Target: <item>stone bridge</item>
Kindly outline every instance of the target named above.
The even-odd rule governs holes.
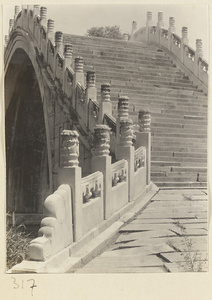
[[[46,261],[51,257],[77,242],[85,243],[100,226],[101,232],[126,212],[128,208],[142,200],[142,196],[154,187],[150,179],[151,151],[150,112],[145,105],[131,110],[127,93],[118,92],[115,101],[111,92],[112,80],[96,82],[97,63],[94,67],[84,60],[79,51],[73,52],[74,48],[68,37],[61,32],[54,33],[54,21],[47,18],[47,9],[34,4],[33,8],[16,6],[14,19],[10,20],[9,36],[6,37],[5,56],[5,105],[6,125],[7,211],[13,215],[13,222],[38,223],[43,218],[39,232],[39,238],[32,242],[30,248],[30,257],[34,260]],[[158,28],[151,25],[151,14],[148,13],[146,28],[136,31],[134,22],[131,38],[119,42],[121,48],[126,44],[138,46],[137,42],[157,43],[172,53],[196,80],[195,93],[189,81],[187,84],[189,92],[206,95],[208,66],[202,57],[201,49],[202,45],[198,40],[196,52],[187,46],[185,28],[182,40],[170,29],[165,31],[159,22]],[[156,57],[161,52],[154,49]],[[197,116],[196,120],[202,121],[202,117]],[[170,166],[180,166],[178,162]],[[114,101],[117,109],[114,114]],[[173,30],[173,19],[170,26]]]

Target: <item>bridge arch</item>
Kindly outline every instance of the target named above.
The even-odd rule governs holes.
[[[42,212],[42,204],[47,195],[53,191],[52,172],[52,161],[51,157],[50,132],[46,104],[48,91],[48,87],[42,77],[41,71],[36,60],[36,52],[33,41],[30,34],[21,29],[16,29],[11,35],[5,53],[5,107],[6,123],[5,127],[6,143],[7,181],[7,212],[12,210],[18,213],[35,213]]]

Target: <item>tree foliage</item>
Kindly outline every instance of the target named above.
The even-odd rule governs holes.
[[[97,27],[93,27],[87,30],[87,36],[101,37],[105,38],[116,39],[122,39],[123,37],[122,32],[121,34],[120,27],[116,25],[114,26]]]

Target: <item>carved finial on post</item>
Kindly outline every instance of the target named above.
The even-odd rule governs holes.
[[[146,25],[147,27],[152,26],[152,12],[151,11],[147,11],[147,18]]]
[[[9,22],[9,35],[12,30],[14,25],[14,19],[10,19]]]
[[[83,58],[82,57],[79,57],[75,58],[75,72],[82,73],[83,73],[83,66],[84,62],[83,64]]]
[[[158,13],[158,17],[157,28],[159,29],[164,27],[163,16],[163,12],[161,11],[159,12]]]
[[[203,58],[202,42],[202,39],[196,39],[196,52],[197,58]]]
[[[110,84],[108,83],[106,83],[101,85],[101,96],[100,109],[98,122],[101,123],[102,123],[103,119],[105,114],[112,115],[112,102],[110,100]]]
[[[87,88],[95,87],[96,78],[96,74],[95,71],[88,71],[87,74]]]
[[[96,156],[109,156],[110,150],[110,128],[106,125],[100,124],[102,125],[96,125],[94,128],[94,145],[93,154]]]
[[[55,40],[56,52],[60,54],[61,55],[63,55],[63,33],[61,31],[57,31],[55,34]]]
[[[47,26],[47,35],[49,39],[50,39],[53,44],[54,42],[54,20],[50,19],[48,19]]]
[[[121,119],[126,118],[124,119],[128,118],[129,114],[129,98],[126,96],[120,96],[118,100],[118,117]]]
[[[33,8],[33,15],[35,16],[40,14],[40,5],[34,5]]]
[[[9,36],[7,35],[5,35],[5,47],[7,45],[9,40]]]
[[[72,59],[73,49],[71,44],[65,44],[64,48],[64,52],[65,64],[64,66],[65,68],[71,65],[72,61]]]
[[[131,119],[120,120],[120,145],[124,147],[127,147],[132,146],[133,132],[133,127],[132,129],[133,123]]]
[[[47,27],[47,8],[45,7],[41,7],[40,10],[40,16],[41,20],[40,18],[40,24],[45,27]]]
[[[151,11],[147,11],[147,15],[146,28],[146,42],[149,43],[149,36],[150,28],[152,25],[152,13]]]
[[[173,16],[169,18],[169,29],[170,33],[175,33],[175,19]]]
[[[138,114],[138,120],[140,128],[140,132],[150,132],[151,130],[150,126],[151,124],[151,115],[149,110],[140,110]]]
[[[186,45],[188,44],[188,28],[186,27],[182,27],[182,43]]]
[[[17,16],[21,10],[21,7],[17,5],[15,6],[15,10],[14,19],[18,18],[17,17]]]
[[[104,83],[106,84],[102,84],[101,87],[101,101],[104,102],[110,102],[110,84],[108,83]]]
[[[61,139],[60,159],[60,166],[63,168],[77,167],[79,163],[78,159],[79,153],[79,143],[78,139],[79,135],[77,132],[78,131],[70,130],[63,130],[63,132],[61,134]]]

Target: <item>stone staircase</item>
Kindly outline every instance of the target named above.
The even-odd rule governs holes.
[[[189,79],[189,76],[177,67],[165,51],[154,45],[148,45],[144,43],[122,41],[72,35],[64,35],[64,43],[71,43],[73,47],[74,58],[77,56],[82,56],[84,60],[84,71],[95,70],[97,81],[98,99],[100,99],[101,84],[108,82],[111,84],[111,99],[113,103],[113,112],[114,118],[117,114],[117,103],[118,95],[125,95],[129,97],[130,101],[129,107],[130,117],[136,123],[139,109],[150,109],[152,120],[151,126],[152,132],[152,153],[151,180],[160,187],[202,187],[207,185],[207,94]]]

